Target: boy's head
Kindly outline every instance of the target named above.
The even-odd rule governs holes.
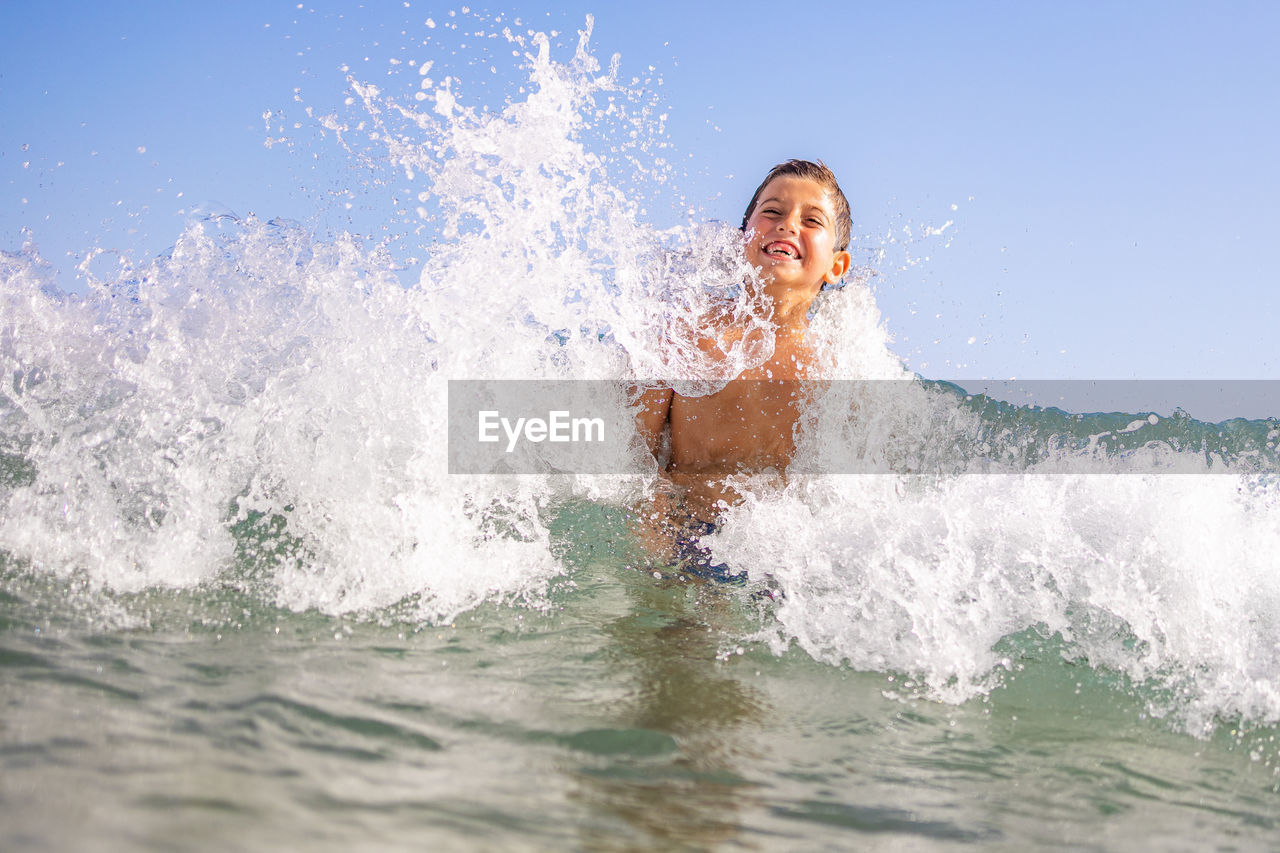
[[[847,199],[842,191],[832,170],[823,163],[797,159],[792,159],[773,167],[756,189],[744,212],[741,228],[744,232],[765,188],[776,178],[788,176],[814,181],[827,189],[835,218],[835,247],[837,251],[847,251],[852,229],[851,211]]]
[[[838,284],[851,266],[847,247],[852,226],[848,203],[831,170],[823,164],[800,160],[790,160],[773,168],[757,189],[745,212],[742,229],[747,238],[745,252],[747,260],[760,271],[763,280],[778,298],[791,305],[806,309],[822,287]]]

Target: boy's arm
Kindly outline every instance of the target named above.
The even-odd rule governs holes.
[[[635,507],[636,532],[640,540],[652,554],[668,557],[674,552],[674,532],[670,519],[679,507],[679,496],[666,471],[661,471],[657,490]],[[669,421],[673,390],[658,388],[641,393],[635,405],[637,430],[656,460],[660,451],[663,432]]]
[[[673,393],[672,389],[657,388],[642,392],[636,404],[636,418],[637,430],[644,439],[651,453],[657,458],[660,448],[662,433],[669,420]]]

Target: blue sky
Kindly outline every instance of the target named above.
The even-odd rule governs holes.
[[[945,237],[912,243],[916,266],[882,268],[875,285],[899,353],[928,377],[1280,379],[1274,334],[1280,317],[1272,248],[1280,186],[1280,50],[1280,4],[943,2],[793,4],[701,3],[595,4],[477,4],[474,9],[563,33],[557,58],[567,60],[588,12],[595,16],[594,51],[604,60],[619,52],[624,74],[661,78],[669,140],[691,165],[684,192],[711,217],[735,221],[763,170],[787,156],[822,158],[836,170],[854,207],[856,236],[871,237],[953,221]],[[446,31],[427,32],[425,18],[443,22],[465,4],[244,2],[204,3],[98,0],[0,5],[0,249],[17,250],[24,226],[73,288],[75,257],[96,245],[153,254],[171,243],[196,204],[346,228],[327,198],[352,178],[340,150],[266,148],[263,112],[302,116],[294,91],[321,109],[346,95],[344,64],[366,80],[385,74],[387,57],[446,49]]]

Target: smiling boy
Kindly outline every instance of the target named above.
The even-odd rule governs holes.
[[[696,538],[711,531],[721,509],[739,498],[725,480],[730,475],[771,470],[783,473],[794,452],[795,428],[802,409],[801,382],[814,376],[815,354],[807,337],[809,309],[824,285],[837,283],[850,268],[848,245],[851,229],[850,207],[831,170],[820,162],[790,160],[771,169],[744,211],[743,225],[747,261],[759,268],[764,303],[776,328],[773,355],[765,362],[738,375],[716,394],[690,398],[661,387],[644,392],[637,403],[637,428],[657,457],[665,429],[670,429],[670,459],[662,475],[673,487],[658,492],[641,511],[642,537],[654,548],[695,563],[699,560]],[[724,326],[710,330],[699,346],[713,357],[743,335],[743,329]]]

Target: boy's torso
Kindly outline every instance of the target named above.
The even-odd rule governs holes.
[[[673,481],[687,489],[684,500],[687,511],[699,519],[712,520],[719,514],[718,502],[733,503],[739,496],[722,482],[728,475],[769,470],[783,473],[795,451],[795,426],[803,410],[813,354],[798,335],[778,334],[773,355],[763,364],[743,372],[717,393],[701,397],[673,396],[670,409],[671,451],[668,473]]]

